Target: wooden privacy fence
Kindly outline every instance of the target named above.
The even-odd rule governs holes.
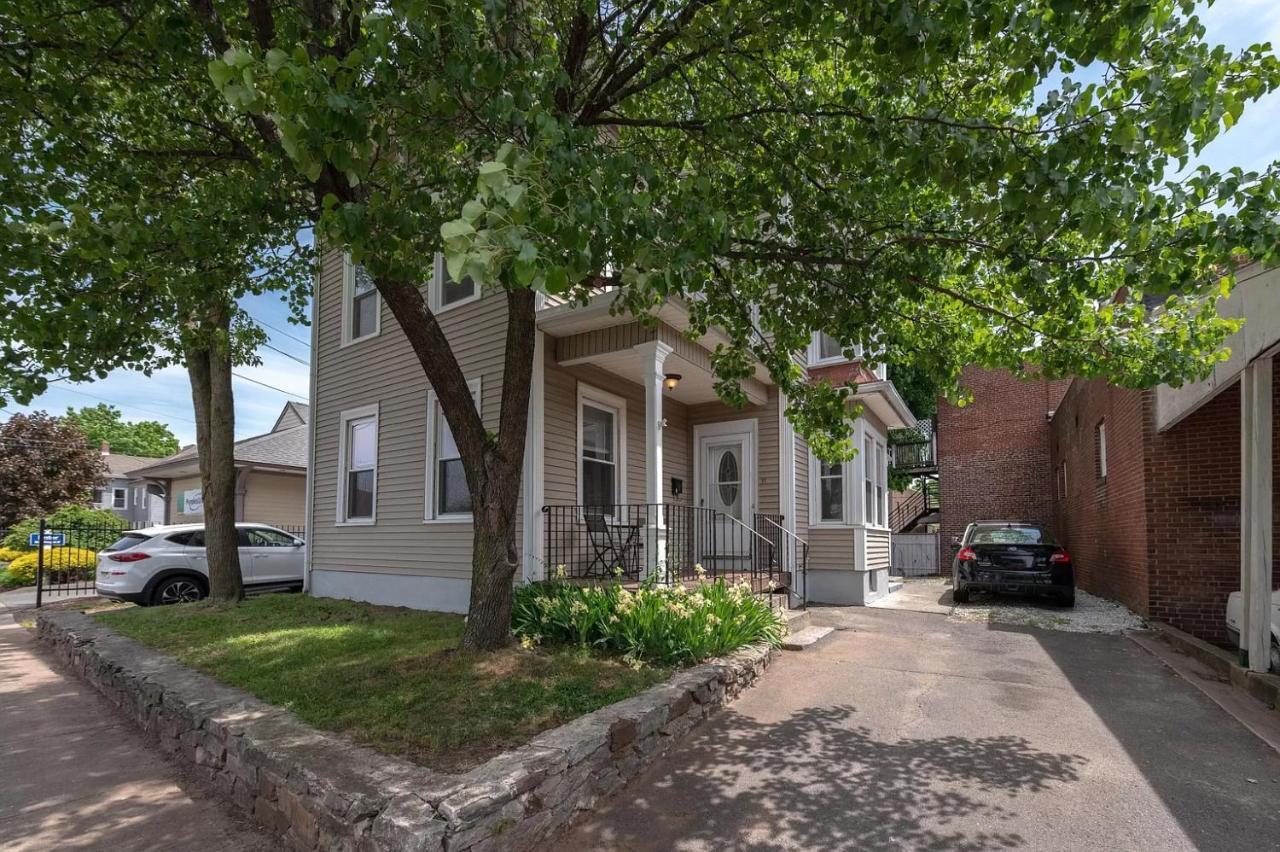
[[[892,573],[904,577],[915,577],[932,575],[940,573],[939,558],[939,535],[935,533],[913,533],[911,534],[895,534],[892,538]]]

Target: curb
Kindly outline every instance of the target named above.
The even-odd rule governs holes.
[[[1280,711],[1280,676],[1252,671],[1240,666],[1231,652],[1211,644],[1162,622],[1149,622],[1148,627],[1158,638],[1180,652],[1197,660],[1209,667],[1225,681],[1252,696],[1274,710]]]

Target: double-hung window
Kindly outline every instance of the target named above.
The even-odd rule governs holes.
[[[837,339],[824,331],[816,331],[813,337],[809,361],[811,365],[818,365],[841,362],[845,360],[842,347]]]
[[[127,508],[127,490],[124,488],[113,488],[113,501],[112,505],[114,509],[123,509]]]
[[[588,390],[580,386],[579,395],[579,475],[581,504],[591,510],[603,510],[610,512],[621,502],[624,491],[624,453],[621,439],[624,432],[625,402],[619,398],[593,389]]]
[[[380,330],[380,298],[372,278],[364,267],[345,258],[344,266],[343,336],[342,341],[344,345],[377,335]]]
[[[340,459],[341,481],[339,489],[338,522],[348,524],[371,524],[375,522],[378,455],[378,407],[374,405],[345,412],[341,414]]]
[[[864,524],[871,525],[876,523],[875,494],[875,440],[868,435],[864,440],[863,452],[864,490]]]
[[[426,520],[471,520],[472,502],[460,452],[436,395],[432,390],[428,395],[428,408],[427,481],[426,485],[427,505]],[[481,395],[480,379],[468,382],[473,401],[479,410]]]
[[[881,526],[887,525],[886,484],[886,476],[887,468],[885,462],[885,444],[876,441],[875,466],[876,494],[876,511],[877,523]]]
[[[456,282],[450,275],[442,254],[438,252],[435,257],[434,273],[431,285],[430,305],[432,310],[438,313],[478,299],[480,295],[479,287],[469,275]]]
[[[829,463],[818,459],[817,466],[818,479],[819,521],[840,523],[845,521],[844,501],[844,475],[845,465],[841,463]]]

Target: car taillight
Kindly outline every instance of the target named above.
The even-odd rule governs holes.
[[[134,562],[149,558],[149,554],[140,552],[123,552],[123,553],[108,554],[108,559],[121,563]]]
[[[1050,560],[1051,563],[1060,564],[1066,564],[1071,562],[1071,558],[1066,550],[1060,549],[1051,555]]]
[[[957,552],[957,559],[961,561],[976,561],[977,555],[973,549],[969,547],[965,547]]]

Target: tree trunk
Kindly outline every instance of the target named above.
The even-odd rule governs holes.
[[[468,616],[461,647],[470,650],[490,650],[509,644],[513,583],[519,560],[515,537],[515,519],[521,488],[536,328],[533,292],[525,290],[508,291],[508,318],[500,425],[496,441],[487,441],[480,466],[467,474],[473,497],[473,549],[471,590]]]
[[[234,402],[231,384],[231,363],[229,343],[229,311],[214,307],[204,318],[206,337],[200,344],[188,350],[187,361],[195,413],[198,457],[201,476],[206,548],[210,598],[217,602],[235,603],[244,598],[235,519]]]

